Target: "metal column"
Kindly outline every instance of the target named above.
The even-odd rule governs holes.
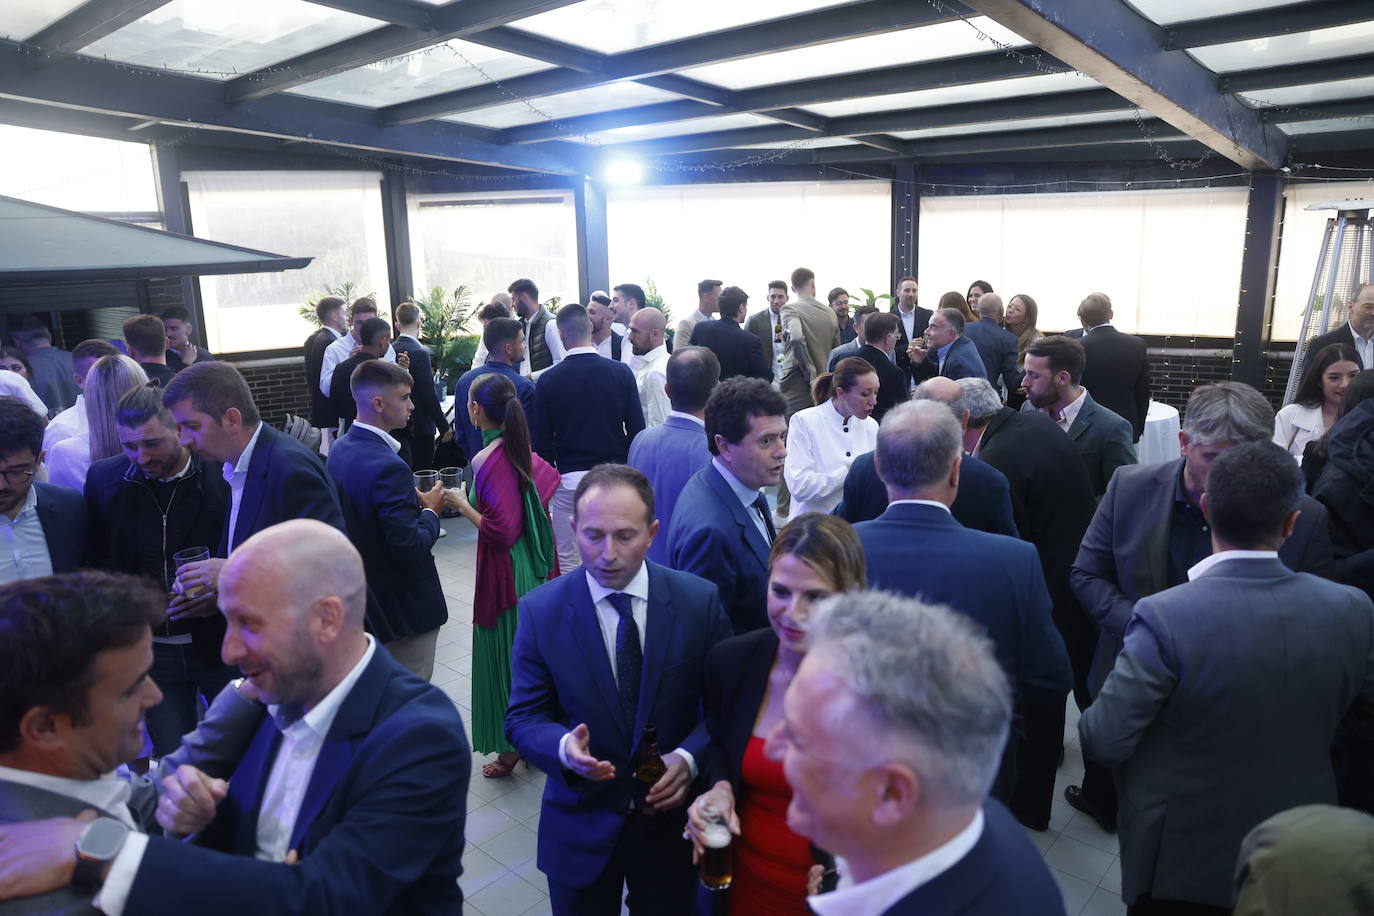
[[[1245,237],[1233,352],[1232,379],[1263,390],[1266,374],[1266,352],[1270,345],[1273,303],[1280,230],[1284,205],[1282,176],[1273,172],[1256,172],[1251,174],[1251,183],[1248,195]]]

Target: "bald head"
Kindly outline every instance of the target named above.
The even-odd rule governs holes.
[[[1004,311],[1004,305],[1001,296],[995,293],[984,293],[978,298],[977,308],[980,318],[1000,319]]]
[[[231,589],[250,581],[258,587],[272,590],[279,597],[272,605],[301,614],[322,599],[335,596],[342,602],[347,624],[361,631],[366,603],[366,586],[361,557],[347,537],[336,528],[312,519],[297,519],[275,525],[253,535],[232,552],[221,574],[220,589]]]
[[[664,344],[666,333],[666,322],[663,312],[656,308],[647,307],[636,310],[630,319],[627,333],[634,355],[645,356]]]
[[[647,308],[636,311],[630,321],[629,327],[649,333],[656,331],[663,332],[667,325],[663,314],[658,308]]]
[[[913,399],[939,401],[947,404],[951,404],[960,397],[962,390],[957,381],[946,377],[934,377],[917,386],[913,393]]]

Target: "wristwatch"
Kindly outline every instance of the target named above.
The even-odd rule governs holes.
[[[77,860],[72,883],[83,888],[96,888],[102,884],[102,871],[116,856],[122,847],[129,832],[129,827],[118,820],[110,817],[99,817],[88,825],[82,833],[75,846]]]

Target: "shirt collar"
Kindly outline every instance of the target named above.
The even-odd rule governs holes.
[[[667,348],[665,343],[636,358],[640,360],[642,364],[646,364],[655,363],[661,360],[666,359],[668,355]]]
[[[934,880],[962,860],[976,845],[984,830],[984,814],[980,808],[965,828],[945,843],[912,861],[859,884],[848,883],[847,876],[842,875],[839,887],[830,893],[808,897],[807,902],[818,916],[877,916],[888,911],[909,894]]]
[[[851,423],[858,423],[862,422],[856,417],[844,417],[836,405],[833,397],[826,402],[830,409],[825,415],[830,419],[835,426],[846,427]]]
[[[379,428],[361,421],[355,420],[353,425],[371,432],[378,436],[394,453],[399,453],[402,444],[387,432]]]
[[[950,349],[960,338],[956,337],[948,344],[937,349],[938,357],[942,363],[944,359],[945,359]]]
[[[418,343],[422,343],[415,335],[408,333],[403,332],[399,334],[398,333],[397,337],[404,337],[412,340]]]
[[[692,414],[674,410],[669,410],[668,417],[677,417],[689,420],[699,425],[704,429],[705,425],[704,420]]]
[[[262,432],[264,425],[260,419],[255,431],[235,464],[232,467],[225,461],[224,476],[226,480],[231,480],[236,476],[247,471],[254,451]]]
[[[1227,560],[1236,559],[1278,559],[1278,552],[1273,550],[1226,550],[1209,555],[1190,568],[1187,573],[1189,581],[1195,580],[1204,574],[1214,566]]]
[[[727,484],[744,506],[751,506],[760,494],[761,490],[752,490],[741,483],[717,457],[712,457],[712,464],[721,475]]]
[[[181,470],[160,481],[161,482],[169,482],[187,477],[191,473],[193,463],[191,451],[187,450],[186,458]]]
[[[69,778],[8,767],[0,765],[0,779],[50,792],[91,805],[110,815],[117,817],[128,826],[134,826],[127,804],[131,796],[131,785],[114,772],[89,780]]]
[[[343,679],[319,702],[302,716],[285,723],[282,718],[283,708],[279,705],[268,705],[268,711],[283,731],[298,724],[302,724],[311,731],[322,737],[327,735],[342,704],[375,654],[376,643],[372,635],[365,633],[367,647],[361,658]]]
[[[339,339],[344,335],[334,328],[328,325],[322,325],[323,328],[332,334],[335,340]]]
[[[1088,393],[1086,388],[1081,388],[1080,393],[1075,399],[1065,406],[1061,412],[1061,416],[1066,425],[1071,426],[1084,405]],[[1053,408],[1041,408],[1041,411],[1051,418],[1055,419]]]
[[[34,484],[34,479],[30,479],[30,484],[29,491],[21,508],[12,521],[10,525],[16,525],[31,518],[36,511],[38,499],[38,489]]]
[[[715,316],[706,314],[698,309],[697,316],[697,321],[703,321],[714,320]]]
[[[1352,323],[1348,321],[1347,323],[1350,329],[1353,338],[1357,341],[1366,343],[1373,339],[1374,339],[1374,333],[1369,337],[1364,337],[1359,334]]]
[[[574,355],[587,354],[599,355],[597,348],[593,345],[572,348],[565,351],[565,357]]]
[[[901,499],[892,501],[887,505],[891,506],[905,504],[918,505],[923,505],[937,507],[952,515],[950,507],[941,502],[932,500],[920,499]]]
[[[624,588],[617,590],[604,587],[594,579],[590,573],[584,570],[584,573],[593,604],[597,604],[609,596],[618,592],[630,595],[648,602],[648,580],[647,563],[641,562],[640,568]]]

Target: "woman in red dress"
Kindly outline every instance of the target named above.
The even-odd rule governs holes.
[[[793,520],[779,532],[771,551],[767,606],[770,627],[731,638],[714,647],[707,659],[705,706],[707,728],[711,738],[703,766],[710,788],[689,806],[689,828],[698,858],[705,824],[700,810],[707,802],[720,812],[735,835],[733,878],[728,894],[729,912],[741,916],[805,913],[808,872],[816,860],[811,844],[786,826],[791,794],[780,763],[764,756],[765,739],[782,716],[782,700],[805,652],[805,637],[812,605],[834,593],[865,588],[866,570],[862,546],[852,527],[839,517],[809,512]]]

